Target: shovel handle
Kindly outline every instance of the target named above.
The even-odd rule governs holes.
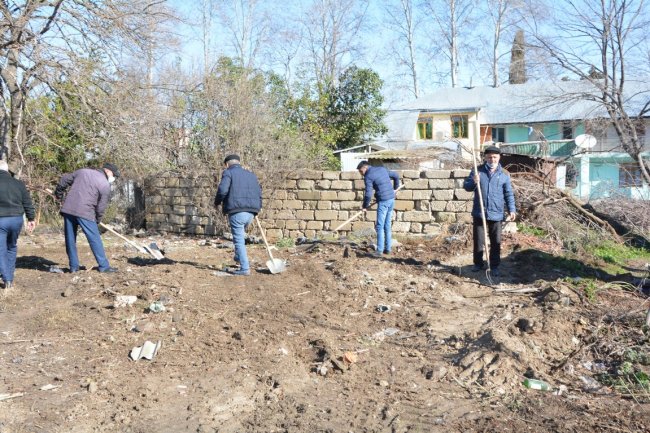
[[[139,245],[122,235],[113,229],[109,226],[105,224],[100,222],[99,225],[125,241],[136,248],[138,251],[147,253],[146,252],[143,247]]]
[[[258,218],[255,214],[255,219],[258,227],[259,229],[265,245],[269,256],[272,262],[274,259],[272,255],[271,250],[265,235],[265,231],[264,231]]]
[[[361,210],[348,219],[333,230],[334,232],[338,231],[343,227],[360,216],[364,211],[365,210]],[[403,183],[393,192],[396,192],[400,190],[404,187],[405,183]],[[371,207],[376,203],[378,202],[374,201],[368,206]]]

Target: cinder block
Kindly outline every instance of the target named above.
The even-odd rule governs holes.
[[[324,225],[323,221],[308,221],[307,224],[307,230],[322,230]]]
[[[396,192],[396,199],[401,200],[409,200],[413,199],[413,192],[415,191],[409,190],[405,190],[403,189]]]
[[[332,209],[332,202],[327,200],[322,200],[318,202],[317,203],[317,207],[315,207],[319,210],[328,210]]]
[[[339,180],[340,178],[340,172],[336,171],[324,171],[322,174],[323,179],[332,180]]]
[[[303,207],[303,201],[299,200],[288,200],[284,201],[284,208],[289,209],[302,209]]]
[[[314,219],[320,221],[322,221],[336,219],[338,214],[338,211],[332,210],[316,210],[314,214]]]
[[[392,227],[391,227],[393,232],[405,233],[409,232],[411,224],[413,223],[409,222],[406,222],[397,221],[393,222]]]
[[[321,192],[317,191],[297,191],[296,196],[297,194],[297,199],[302,200],[319,200]]]
[[[301,189],[310,190],[310,191],[314,189],[315,185],[315,181],[313,180],[312,180],[301,179],[297,180],[297,188]]]
[[[456,200],[472,200],[474,196],[475,192],[473,191],[469,192],[464,190],[465,189],[455,189],[454,192],[454,196]]]
[[[444,211],[446,207],[446,201],[431,201],[430,204],[430,210],[433,211]]]
[[[432,191],[427,189],[423,190],[416,190],[412,191],[412,199],[415,200],[430,200],[432,196]]]
[[[355,200],[356,196],[356,193],[352,191],[339,191],[337,195],[338,200],[341,201],[346,201]]]
[[[353,180],[362,179],[362,177],[359,172],[355,170],[355,171],[340,172],[340,179],[343,180]]]
[[[320,180],[316,181],[316,188],[322,190],[328,190],[332,187],[331,186],[332,181],[327,179],[322,179],[324,180]]]
[[[320,199],[323,200],[337,200],[337,192],[335,191],[321,191],[320,194]]]
[[[404,170],[398,173],[402,174],[401,175],[401,179],[417,179],[421,177],[420,172],[419,170]]]
[[[456,178],[467,178],[469,175],[471,170],[465,169],[457,169],[453,170],[453,177]]]
[[[456,222],[456,214],[451,212],[434,212],[433,214],[434,220],[435,222],[442,223],[451,223]]]
[[[296,211],[296,219],[308,221],[314,219],[314,212],[316,211],[310,210],[300,210]],[[285,218],[288,219],[290,218]]]

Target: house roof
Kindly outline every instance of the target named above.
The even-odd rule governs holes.
[[[432,146],[425,148],[398,150],[390,149],[374,152],[363,157],[367,159],[379,159],[383,160],[390,159],[397,159],[401,160],[410,159],[455,159],[459,154],[447,148],[434,146]]]
[[[438,89],[433,93],[389,110],[384,120],[389,130],[385,140],[396,142],[412,140],[418,116],[422,112],[445,113],[464,112],[468,113],[481,112],[481,123],[486,124],[495,124],[532,123],[608,117],[603,105],[587,98],[597,98],[598,94],[597,88],[590,81],[560,81],[558,82],[531,82],[513,85],[507,84],[499,87],[485,86],[467,88],[463,87]],[[650,80],[628,80],[625,85],[624,102],[628,113],[636,115],[650,99]]]

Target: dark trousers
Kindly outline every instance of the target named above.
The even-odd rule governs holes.
[[[486,220],[490,242],[489,261],[492,268],[498,267],[500,263],[501,237],[501,233],[502,221],[492,221]],[[475,265],[481,266],[485,263],[483,261],[485,242],[485,231],[483,226],[483,222],[481,218],[474,218],[473,225],[473,248],[473,261]]]
[[[13,282],[17,252],[17,242],[23,223],[23,216],[10,216],[6,217],[0,217],[0,271],[3,281],[8,282]]]
[[[69,260],[70,271],[75,272],[79,270],[79,261],[77,252],[76,241],[78,229],[80,226],[87,239],[92,252],[99,266],[99,271],[103,271],[111,267],[105,253],[103,244],[97,222],[66,214],[62,214],[64,219],[64,229],[66,250]]]

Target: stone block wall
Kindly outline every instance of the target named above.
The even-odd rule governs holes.
[[[263,191],[263,209],[260,215],[269,238],[275,239],[286,237],[314,237],[331,231],[360,210],[364,192],[364,182],[358,172],[303,171],[287,175],[279,189]],[[396,195],[393,232],[405,234],[437,234],[444,225],[457,222],[469,222],[473,195],[463,190],[462,185],[470,171],[458,169],[454,170],[433,170],[425,171],[407,170],[399,172],[404,186]],[[147,228],[157,230],[180,233],[212,235],[216,233],[217,227],[213,202],[216,180],[204,178],[179,178],[173,174],[167,173],[145,183]],[[376,212],[371,210],[343,228],[342,232],[357,231],[375,228]]]

